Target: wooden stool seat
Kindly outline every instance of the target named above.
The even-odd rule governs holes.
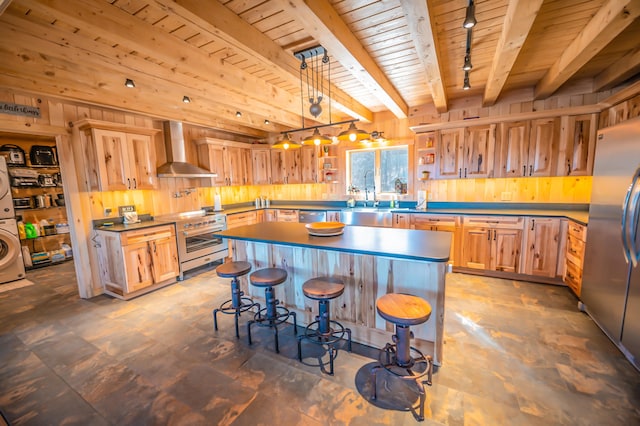
[[[232,262],[227,262],[220,265],[216,268],[216,272],[219,277],[226,278],[233,278],[241,276],[247,274],[251,270],[252,266],[249,262],[243,261],[230,261]]]
[[[288,275],[286,270],[279,268],[265,268],[254,272],[250,276],[250,281],[252,285],[260,287],[268,287],[280,284],[286,281]]]
[[[394,293],[384,295],[377,300],[376,305],[377,311],[382,318],[397,325],[404,326],[408,326],[421,324],[427,321],[430,317],[432,310],[430,304],[425,300],[419,297],[411,295]]]
[[[345,287],[341,279],[331,277],[320,277],[307,280],[303,285],[302,288],[304,295],[309,298],[315,300],[325,300],[337,298],[344,293]]]

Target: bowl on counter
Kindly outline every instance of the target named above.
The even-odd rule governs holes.
[[[345,224],[341,222],[315,222],[304,225],[310,235],[317,236],[332,236],[341,235],[344,231]]]

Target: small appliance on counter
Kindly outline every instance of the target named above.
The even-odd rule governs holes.
[[[33,145],[30,150],[30,161],[32,166],[57,166],[58,164],[55,148],[50,146]]]
[[[124,212],[123,215],[123,223],[126,224],[131,224],[138,223],[141,221],[139,220],[137,212]]]

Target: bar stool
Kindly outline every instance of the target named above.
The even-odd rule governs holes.
[[[373,390],[372,400],[376,400],[377,396],[376,379],[378,369],[384,369],[402,379],[413,380],[417,385],[420,397],[419,406],[419,413],[416,417],[420,421],[424,421],[424,411],[425,395],[424,384],[431,386],[433,364],[432,357],[423,355],[418,349],[410,346],[410,340],[413,336],[409,326],[422,324],[429,319],[432,311],[430,304],[424,299],[412,295],[391,293],[380,297],[376,303],[377,312],[381,317],[395,325],[395,333],[392,338],[394,344],[387,343],[380,352],[379,359],[379,365],[374,366],[371,370],[371,383]],[[426,381],[420,380],[427,374]]]
[[[219,277],[226,278],[232,278],[231,283],[231,299],[222,303],[220,307],[213,310],[214,325],[214,329],[218,331],[217,316],[218,311],[224,314],[233,314],[235,317],[235,327],[236,337],[239,338],[239,334],[238,317],[244,312],[256,306],[260,311],[260,304],[255,302],[251,298],[243,297],[245,293],[240,290],[238,277],[242,276],[248,273],[252,267],[250,263],[245,261],[232,261],[219,265],[216,269],[216,273]]]
[[[280,301],[275,298],[273,287],[282,283],[287,280],[288,275],[286,270],[278,268],[265,268],[254,272],[249,277],[251,285],[265,288],[265,307],[259,310],[254,316],[253,320],[248,321],[247,325],[248,337],[248,344],[252,345],[251,334],[251,325],[255,323],[264,327],[270,327],[274,329],[275,343],[275,350],[279,354],[278,328],[277,326],[285,322],[292,316],[294,328],[293,329],[294,337],[296,334],[297,324],[295,312],[290,312],[286,307],[279,305]]]
[[[302,353],[301,348],[302,340],[307,340],[314,344],[327,345],[329,356],[330,369],[328,375],[334,375],[334,360],[337,355],[337,350],[334,345],[341,340],[347,333],[348,351],[351,352],[351,330],[338,322],[330,319],[330,300],[341,296],[344,292],[345,287],[343,283],[340,279],[332,277],[320,277],[308,280],[303,284],[302,289],[305,296],[313,300],[318,300],[319,315],[315,317],[315,321],[306,326],[303,334],[297,336],[298,344],[298,359],[302,363]],[[324,365],[321,361],[320,366],[324,373]],[[335,326],[335,329],[330,326]]]

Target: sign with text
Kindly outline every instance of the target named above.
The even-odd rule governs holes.
[[[35,118],[41,118],[40,109],[41,108],[25,105],[16,104],[12,103],[0,102],[0,112],[7,114],[25,116]]]

